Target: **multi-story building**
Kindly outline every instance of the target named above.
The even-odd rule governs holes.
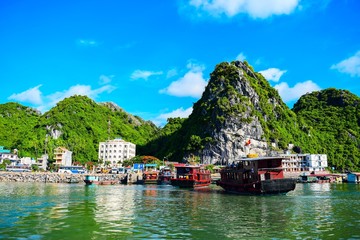
[[[17,165],[19,163],[19,159],[17,154],[17,150],[15,148],[12,154],[11,151],[6,149],[4,149],[4,146],[0,146],[0,163],[1,163],[5,160],[9,160],[11,161],[11,165]]]
[[[136,155],[136,145],[130,142],[125,141],[120,138],[117,138],[113,140],[108,140],[105,142],[100,142],[99,145],[99,149],[98,156],[99,160],[103,161],[104,163],[108,161],[111,165],[115,165],[120,164],[126,159],[130,159]]]
[[[37,165],[38,165],[40,169],[46,170],[47,168],[48,159],[48,155],[46,154],[43,155],[39,158],[37,158]]]
[[[327,154],[281,154],[280,156],[284,157],[283,163],[283,167],[285,172],[314,172],[325,171],[328,166],[327,158]]]
[[[54,151],[54,160],[55,160],[54,164],[60,166],[71,166],[72,164],[72,152],[67,149],[64,147],[57,147]]]

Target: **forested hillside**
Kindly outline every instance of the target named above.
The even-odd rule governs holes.
[[[90,161],[97,161],[99,142],[119,137],[137,144],[141,152],[141,147],[157,134],[159,130],[153,123],[144,121],[125,112],[120,108],[114,104],[110,103],[98,104],[87,97],[83,96],[72,96],[61,101],[53,108],[42,115],[33,110],[14,103],[9,103],[0,105],[0,125],[1,129],[0,136],[0,143],[9,149],[18,148],[20,156],[25,156],[38,157],[46,151],[52,160],[53,149],[59,146],[64,146],[73,152],[73,161],[77,161],[83,163]]]
[[[311,127],[308,132],[309,136],[316,137],[316,148],[328,155],[329,163],[339,170],[360,170],[360,98],[346,90],[338,90],[332,88],[304,95],[298,101],[293,107],[293,111]]]

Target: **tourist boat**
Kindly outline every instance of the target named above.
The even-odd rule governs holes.
[[[138,183],[141,184],[156,184],[158,179],[159,173],[160,172],[153,170],[155,171],[144,171],[143,176],[144,177],[140,180],[138,180]]]
[[[295,189],[296,183],[296,179],[288,178],[284,178],[284,174],[282,166],[282,160],[285,158],[279,157],[259,157],[255,158],[245,158],[240,160],[234,161],[231,165],[226,167],[220,171],[221,178],[217,181],[217,185],[221,186],[225,191],[234,193],[245,194],[271,194],[286,193]]]
[[[211,181],[211,174],[209,170],[207,170],[202,166],[197,165],[193,165],[177,164],[179,165],[175,165],[176,172],[176,176],[175,177],[171,179],[171,185],[183,188],[193,188],[206,187],[210,185]]]
[[[165,167],[160,170],[157,182],[158,185],[169,185],[171,184],[171,180],[173,177],[173,175],[171,169],[169,167]]]
[[[94,185],[92,184],[101,185],[113,185],[118,183],[118,181],[114,180],[103,179],[102,177],[98,176],[86,175],[84,181],[86,185]]]

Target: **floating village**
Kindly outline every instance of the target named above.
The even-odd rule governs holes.
[[[212,184],[216,184],[227,192],[241,194],[284,194],[295,189],[297,183],[360,183],[360,173],[349,172],[345,173],[334,173],[329,169],[326,154],[294,154],[287,152],[269,156],[260,156],[250,153],[242,158],[230,161],[223,165],[209,165],[192,162],[179,163],[162,160],[160,164],[152,162],[135,163],[130,166],[123,165],[124,161],[128,160],[136,156],[136,145],[119,138],[99,143],[98,156],[102,164],[87,166],[73,164],[72,157],[72,152],[64,147],[55,147],[53,163],[58,171],[48,171],[48,155],[44,154],[40,158],[34,159],[27,157],[19,158],[17,149],[9,150],[0,145],[0,163],[3,167],[0,172],[0,182],[32,182],[81,184],[88,185],[142,184],[148,184],[171,185],[175,187],[194,189],[208,187]]]

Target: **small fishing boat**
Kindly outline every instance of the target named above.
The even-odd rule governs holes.
[[[282,163],[283,157],[258,157],[256,158],[245,158],[234,162],[220,171],[221,179],[217,181],[217,185],[221,186],[225,191],[240,194],[273,194],[286,193],[295,189],[296,183],[296,179],[290,178],[284,178]]]
[[[173,174],[170,168],[169,167],[165,167],[160,170],[157,182],[158,185],[170,185],[171,183],[171,179],[173,178]]]
[[[113,185],[118,183],[119,182],[115,180],[105,179],[99,176],[87,175],[86,174],[84,181],[86,185],[94,185],[92,184],[101,185]]]
[[[207,170],[202,166],[197,165],[177,164],[179,165],[175,165],[176,172],[176,176],[175,177],[171,179],[171,185],[176,186],[182,188],[195,188],[206,187],[210,185],[211,183],[211,174],[209,170]]]

